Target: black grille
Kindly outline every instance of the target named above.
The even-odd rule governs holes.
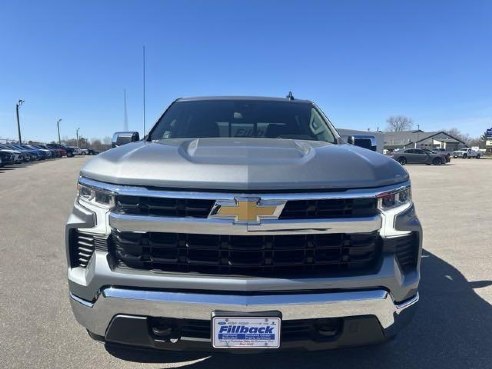
[[[114,230],[112,236],[112,254],[119,266],[140,269],[192,273],[221,274],[283,276],[318,274],[327,275],[337,275],[372,272],[380,260],[381,243],[377,232],[362,234],[330,234],[308,235],[250,236],[206,235],[149,232],[145,233],[119,232]]]
[[[178,199],[170,198],[144,197],[136,196],[117,196],[115,212],[122,214],[171,217],[186,217],[207,218],[215,202],[214,200],[190,199],[176,198]]]
[[[341,332],[343,325],[343,319],[339,318],[330,318],[326,319],[285,320],[283,320],[281,327],[281,342],[308,340],[323,341],[321,340],[331,339]],[[181,319],[164,318],[149,318],[150,327],[154,334],[159,338],[158,332],[165,332],[174,337],[198,339],[211,339],[211,322],[207,320]]]
[[[372,216],[378,213],[377,206],[377,200],[374,198],[363,199],[365,198],[359,198],[355,199],[335,199],[313,200],[296,200],[288,201],[282,212],[280,219],[304,219],[327,218],[341,218],[364,217]]]
[[[70,239],[71,253],[71,262],[73,267],[87,267],[90,259],[94,253],[95,250],[107,250],[107,239],[95,236],[91,234],[85,233],[74,229],[71,233]]]
[[[411,233],[410,235],[402,237],[391,238],[385,240],[385,249],[395,252],[397,260],[403,272],[408,272],[415,269],[417,265],[418,261],[419,253],[419,239],[418,233]]]
[[[82,233],[75,230],[72,235],[72,242],[73,247],[72,252],[72,259],[74,266],[86,267],[95,250],[94,236],[89,234]]]
[[[214,200],[175,198],[141,197],[142,196],[117,196],[115,212],[122,214],[151,216],[207,218],[215,202]],[[313,200],[292,200],[287,202],[279,219],[349,218],[354,217],[365,217],[372,216],[378,213],[376,199],[370,198],[367,199],[360,198],[356,199],[335,199]]]

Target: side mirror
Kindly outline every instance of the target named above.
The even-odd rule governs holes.
[[[348,141],[351,144],[350,139],[352,139],[352,144],[372,151],[377,151],[377,144],[376,137],[375,137],[371,135],[355,135],[353,136],[349,136]]]
[[[128,132],[118,132],[114,133],[112,140],[112,148],[117,147],[128,143],[135,142],[140,140],[139,135],[139,133],[135,131],[131,132],[132,131]]]
[[[353,145],[355,144],[355,140],[354,136],[348,136],[347,139],[347,143]]]

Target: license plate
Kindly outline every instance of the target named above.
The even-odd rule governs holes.
[[[212,317],[212,343],[214,348],[280,348],[280,343],[281,319],[278,317],[221,317]]]

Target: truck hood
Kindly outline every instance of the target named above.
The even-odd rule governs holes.
[[[365,188],[377,187],[400,183],[409,179],[408,173],[394,160],[372,151],[351,145],[336,145],[323,142],[285,139],[247,138],[201,138],[199,139],[169,139],[156,142],[137,142],[118,147],[103,153],[86,163],[81,172],[82,176],[96,180],[115,184],[148,186],[178,189],[227,190],[239,191],[258,190],[299,190]]]

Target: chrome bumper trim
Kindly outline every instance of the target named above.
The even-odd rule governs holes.
[[[70,298],[80,304],[86,307],[92,308],[94,304],[95,303],[90,302],[78,297],[70,292]]]
[[[261,197],[263,201],[276,200],[286,201],[293,200],[308,200],[333,199],[372,198],[409,186],[410,182],[406,181],[393,185],[375,188],[351,189],[346,190],[323,192],[314,192],[310,189],[305,192],[277,193],[269,193],[268,190],[264,191],[259,190],[252,193],[241,193],[241,191],[224,192],[190,191],[176,191],[160,189],[151,189],[143,186],[119,185],[102,182],[83,177],[79,177],[79,183],[83,184],[87,186],[100,189],[121,195],[130,196],[173,198],[208,199],[209,200],[229,200],[234,201],[235,197],[241,196],[250,197]]]
[[[369,233],[380,229],[382,225],[382,220],[380,215],[365,218],[333,219],[279,220],[263,220],[260,225],[233,224],[232,220],[224,219],[179,218],[169,217],[140,216],[109,213],[109,223],[111,227],[121,231],[136,232],[159,232],[225,235],[244,235],[253,233],[257,235],[290,234],[335,233]]]
[[[384,329],[392,328],[399,314],[416,303],[420,299],[417,295],[401,304],[395,304],[387,291],[381,290],[304,294],[263,295],[257,296],[223,295],[192,293],[151,291],[124,289],[111,287],[103,290],[94,304],[70,294],[71,305],[78,322],[93,333],[104,336],[107,328],[115,315],[128,315],[166,317],[180,319],[190,319],[209,320],[214,310],[238,312],[280,311],[284,320],[309,319],[371,315],[376,316]]]

